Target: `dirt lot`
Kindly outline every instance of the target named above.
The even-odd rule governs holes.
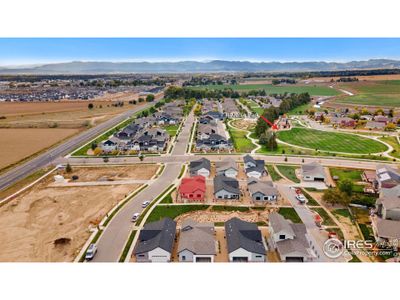
[[[55,144],[60,141],[79,132],[78,129],[43,128],[39,129],[38,128],[26,129],[0,129],[0,143],[2,147],[0,151],[0,169],[17,162]]]
[[[231,212],[227,211],[213,211],[209,209],[205,211],[196,211],[180,215],[174,220],[177,222],[177,226],[181,226],[184,219],[190,218],[198,222],[225,222],[232,218],[237,217],[245,221],[252,222],[266,222],[268,218],[269,213],[277,209],[267,209],[262,211],[256,210],[251,210],[247,212],[241,212],[235,211]]]
[[[150,179],[155,173],[158,169],[160,165],[152,164],[136,164],[138,165],[124,166],[111,166],[99,168],[97,167],[74,167],[70,174],[64,174],[67,179],[74,175],[79,176],[78,182],[86,182],[102,180],[116,180],[139,179]]]
[[[233,120],[231,124],[235,127],[241,129],[247,130],[251,130],[255,128],[256,122],[255,120],[249,120],[239,119],[237,120]]]
[[[50,176],[0,208],[0,242],[2,246],[0,250],[0,261],[51,262],[67,262],[73,260],[90,235],[89,228],[97,225],[107,213],[112,208],[130,192],[139,187],[137,184],[127,185],[99,186],[81,187],[53,188],[48,186],[54,179]],[[135,172],[135,167],[131,171],[117,170],[113,167],[108,170],[90,168],[94,178],[105,175],[109,176],[113,174],[117,176],[134,176],[139,177]],[[140,175],[144,174],[143,179],[150,176],[151,170],[147,170],[148,164],[145,171],[142,165]],[[60,245],[54,245],[54,241],[61,238],[71,239]],[[85,172],[84,168],[77,172]],[[154,165],[149,167],[154,169]]]

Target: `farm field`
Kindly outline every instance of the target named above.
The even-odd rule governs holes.
[[[379,106],[400,107],[400,80],[383,80],[381,81],[355,82],[348,84],[340,84],[341,88],[347,89],[355,93],[355,96],[343,97],[338,97],[335,101],[339,103],[354,104],[375,106]]]
[[[303,147],[325,151],[336,152],[364,154],[383,152],[387,149],[386,145],[374,140],[350,134],[342,133],[320,131],[320,130],[301,128],[292,128],[291,130],[278,132],[278,138],[284,142]]]
[[[0,169],[4,168],[51,146],[62,140],[79,132],[79,129],[70,129],[48,128],[40,128],[8,129],[0,128],[0,142],[2,147],[0,151]]]
[[[31,262],[70,262],[74,259],[91,234],[89,228],[97,225],[110,210],[128,194],[138,188],[139,184],[114,185],[98,186],[100,185],[59,187],[52,186],[54,173],[0,208],[0,241],[3,245],[0,250],[0,261]],[[107,177],[111,180],[116,179],[120,180],[127,179],[149,179],[159,166],[146,164],[144,165],[134,165],[127,167],[83,168],[73,167],[71,174],[59,173],[67,178],[73,175],[79,175],[79,180],[95,182]],[[54,243],[61,238],[67,239],[63,242]]]
[[[0,128],[47,128],[51,127],[66,128],[80,128],[95,125],[105,121],[118,114],[142,104],[133,105],[127,103],[122,107],[113,107],[111,101],[101,101],[73,102],[47,102],[43,103],[39,102],[32,103],[0,102],[0,115],[6,118],[0,120]],[[88,109],[88,103],[93,103],[94,109]]]
[[[270,84],[246,84],[244,85],[213,85],[197,86],[192,88],[200,89],[221,90],[221,89],[230,88],[234,90],[242,91],[257,90],[264,89],[268,94],[272,94],[277,93],[275,94],[288,93],[302,93],[307,92],[311,95],[328,96],[336,96],[342,93],[326,86],[294,85],[278,86]]]

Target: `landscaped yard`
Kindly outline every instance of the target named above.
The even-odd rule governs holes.
[[[392,156],[398,158],[400,158],[400,146],[398,142],[396,137],[392,136],[386,136],[379,139],[389,144],[393,147],[394,150],[389,154]]]
[[[349,179],[353,182],[358,182],[362,180],[361,176],[363,172],[363,170],[355,169],[351,169],[333,168],[328,169],[330,170],[332,176],[338,176],[339,180],[341,181],[345,179]]]
[[[273,165],[266,165],[266,167],[268,174],[272,177],[270,178],[274,181],[277,181],[283,178],[276,172],[276,171]]]
[[[284,142],[295,145],[312,149],[316,149],[324,151],[366,154],[382,152],[387,150],[387,146],[377,141],[352,134],[333,132],[328,132],[319,130],[303,128],[292,128],[291,130],[283,131],[279,131],[277,134],[278,138]]]
[[[277,168],[281,174],[290,180],[296,183],[300,183],[300,179],[297,178],[295,171],[298,168],[294,166],[280,165],[276,165]]]
[[[312,210],[313,210],[319,214],[323,220],[322,225],[329,226],[336,226],[336,224],[333,220],[328,214],[325,210],[324,208],[320,207],[312,208]]]
[[[205,210],[210,207],[208,206],[210,205],[157,205],[151,213],[146,221],[146,223],[157,221],[165,217],[169,217],[173,219],[182,214],[194,211],[201,210]]]
[[[172,137],[176,135],[179,127],[179,124],[174,124],[176,125],[168,125],[163,128],[168,132],[168,134]]]
[[[245,85],[212,85],[196,86],[192,88],[197,89],[205,89],[214,90],[231,89],[239,91],[260,90],[265,90],[269,94],[297,93],[303,93],[308,92],[311,96],[315,95],[324,96],[333,96],[338,95],[341,93],[334,89],[324,86],[302,85],[304,86],[296,85],[288,85],[280,86],[269,84],[247,84]]]
[[[229,126],[228,125],[228,130],[230,135],[236,152],[243,153],[248,153],[252,151],[255,147],[255,146],[246,136],[247,132],[245,131],[235,129]]]
[[[286,219],[290,220],[294,223],[302,223],[302,222],[298,214],[297,213],[294,208],[288,207],[280,207],[278,213],[280,214]]]

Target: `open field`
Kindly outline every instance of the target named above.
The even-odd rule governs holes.
[[[300,85],[283,85],[283,86],[268,84],[247,84],[243,85],[213,85],[197,86],[192,88],[200,89],[219,90],[223,89],[228,88],[239,91],[259,90],[261,89],[266,90],[267,94],[297,93],[303,93],[307,92],[311,95],[328,96],[333,96],[338,95],[341,93],[334,89],[330,88],[326,86]]]
[[[0,143],[2,147],[0,151],[0,169],[4,168],[36,153],[53,145],[62,140],[79,132],[78,129],[41,128],[11,129],[4,129],[0,128]]]
[[[228,130],[230,135],[236,152],[243,153],[248,153],[255,148],[255,146],[246,136],[247,132],[246,131],[238,130],[228,126]]]
[[[278,138],[284,142],[299,146],[308,148],[334,152],[354,153],[365,154],[382,152],[388,149],[385,144],[366,138],[360,136],[342,133],[328,132],[318,130],[302,128],[292,128],[291,130],[278,132]]]
[[[351,77],[355,77],[359,79],[359,81],[372,81],[391,80],[400,80],[400,74],[387,74],[383,75],[377,75],[357,76],[349,76]],[[346,77],[344,76],[332,76],[328,77],[315,77],[308,79],[307,80],[307,81],[314,82],[328,82],[330,83],[332,79],[335,81],[339,79],[341,77]]]
[[[0,250],[0,261],[58,262],[73,260],[91,234],[88,228],[96,226],[111,209],[128,194],[140,186],[136,184],[101,186],[67,187],[50,187],[54,179],[50,176],[15,198],[0,208],[0,241],[3,245]],[[79,174],[81,180],[91,180],[96,181],[103,177],[114,179],[128,178],[145,179],[151,177],[157,167],[153,165],[137,165],[129,167],[84,168],[74,168],[71,174],[60,173],[68,177],[72,174]],[[55,241],[62,238],[66,239],[55,242]],[[139,167],[141,172],[137,173]]]
[[[295,166],[281,165],[276,165],[276,166],[280,173],[288,179],[296,183],[300,183],[300,179],[297,178],[296,173],[296,169],[299,168]]]
[[[372,81],[362,82],[344,83],[339,85],[340,88],[351,91],[355,94],[354,96],[344,97],[338,97],[335,101],[339,103],[351,104],[366,105],[375,106],[379,106],[400,107],[400,80],[383,80],[381,81]]]
[[[141,104],[134,105],[126,103],[121,107],[113,107],[111,101],[100,101],[72,102],[38,102],[28,103],[6,102],[0,102],[0,116],[5,116],[6,118],[0,120],[0,127],[5,128],[35,128],[33,127],[44,128],[54,127],[63,128],[79,128],[93,126],[109,119],[114,116]],[[94,103],[94,109],[88,109],[88,103]]]

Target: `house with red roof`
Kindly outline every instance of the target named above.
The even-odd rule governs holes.
[[[200,201],[204,201],[205,197],[206,187],[205,177],[199,175],[193,177],[187,178],[183,178],[181,184],[179,188],[179,195],[182,202]]]

